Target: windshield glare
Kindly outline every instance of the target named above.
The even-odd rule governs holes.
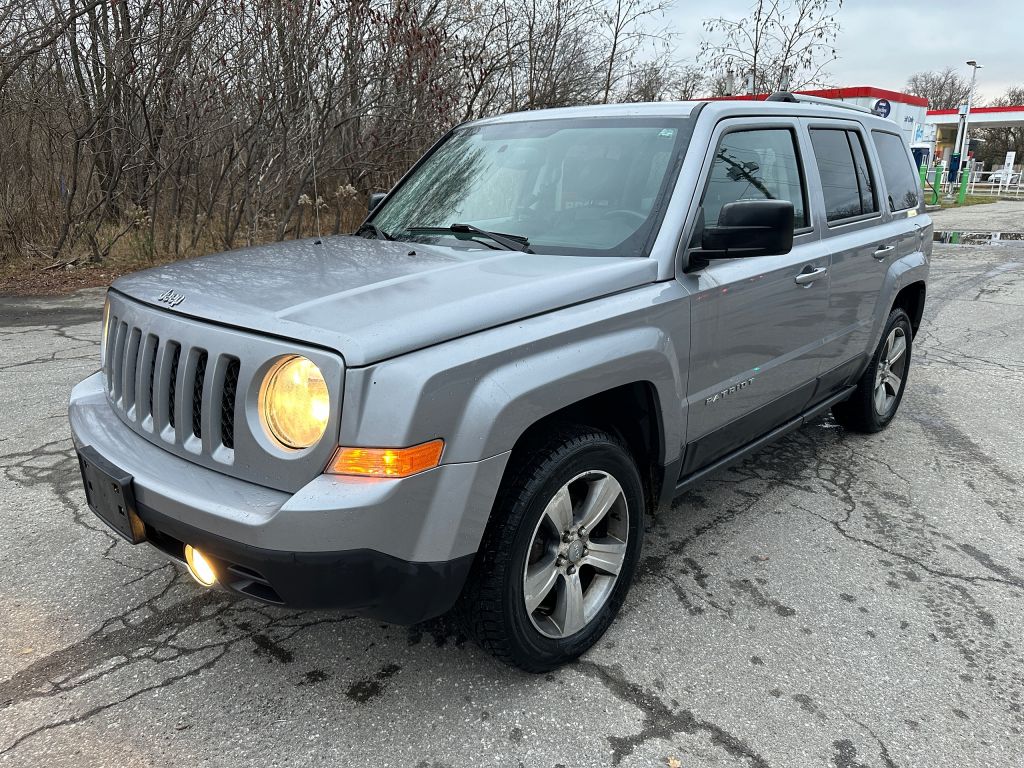
[[[466,127],[457,130],[418,167],[371,219],[376,226],[395,237],[458,244],[450,233],[424,233],[417,228],[447,228],[454,224],[467,224],[492,232],[526,238],[533,252],[588,255],[646,255],[647,240],[678,165],[673,161],[684,151],[685,118],[591,118],[570,120],[542,120]],[[458,234],[463,245],[494,248],[494,244],[478,234]]]

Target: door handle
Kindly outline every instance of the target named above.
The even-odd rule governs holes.
[[[827,268],[821,267],[808,271],[802,272],[795,277],[795,283],[802,285],[808,285],[823,277],[827,274]]]
[[[885,246],[879,246],[873,253],[874,258],[881,261],[887,257],[887,255],[895,250],[895,245],[887,245]]]

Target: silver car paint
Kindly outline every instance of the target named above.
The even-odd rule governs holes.
[[[690,311],[691,324],[690,383],[688,394],[691,418],[685,437],[689,443],[759,407],[765,406],[800,386],[813,382],[820,372],[822,337],[820,319],[827,313],[829,290],[828,275],[808,285],[797,285],[793,278],[803,270],[828,265],[828,253],[821,243],[817,229],[794,236],[793,250],[789,254],[753,259],[731,259],[715,261],[703,269],[680,277],[693,295]],[[794,119],[777,117],[735,118],[721,120],[709,138],[698,188],[703,191],[719,139],[731,130],[796,128]],[[752,378],[751,384],[707,407],[706,398]],[[805,157],[808,148],[800,147]]]
[[[322,371],[332,395],[327,431],[337,435],[341,415],[344,373],[340,356],[316,347],[196,321],[164,309],[156,309],[114,292],[110,293],[110,336],[114,338],[121,328],[142,330],[142,334],[181,344],[183,362],[177,367],[176,390],[184,393],[196,367],[195,351],[207,352],[209,361],[204,383],[207,401],[212,400],[212,389],[218,385],[225,356],[230,355],[240,360],[233,450],[221,445],[219,424],[206,423],[201,441],[192,434],[191,397],[182,398],[175,428],[170,426],[167,410],[170,376],[162,374],[172,366],[165,342],[155,362],[152,416],[140,413],[114,392],[108,394],[114,411],[130,429],[169,452],[216,471],[283,491],[296,491],[322,471],[336,448],[327,440],[304,450],[285,450],[267,438],[260,419],[258,405],[259,386],[270,367],[278,360],[299,353],[312,359]],[[147,382],[136,376],[137,401],[141,401]]]
[[[664,415],[665,429],[660,450],[667,462],[678,457],[683,441],[683,402],[687,372],[678,363],[688,357],[687,294],[677,282],[657,283],[525,320],[508,327],[467,336],[359,370],[349,370],[341,430],[341,442],[373,445],[412,444],[441,435],[446,439],[443,462],[473,461],[510,450],[528,426],[557,409],[617,386],[640,381],[649,382]]]
[[[165,310],[169,308],[157,300],[169,288],[186,297],[170,311],[185,316],[321,346],[341,353],[347,367],[361,366],[453,338],[651,282],[658,269],[649,259],[538,255],[478,248],[473,250],[340,236],[325,238],[321,244],[307,240],[248,248],[142,271],[116,280],[114,290]]]
[[[126,429],[109,406],[99,374],[94,374],[73,389],[70,418],[76,446],[91,445],[116,466],[132,468],[137,502],[204,530],[251,546],[288,551],[335,551],[368,548],[410,561],[440,562],[476,551],[481,521],[486,519],[509,454],[502,454],[485,461],[446,465],[402,481],[349,478],[318,474],[294,493],[278,491],[226,475],[177,456]]]
[[[440,468],[415,478],[354,484],[303,470],[293,496],[235,479],[152,446],[122,426],[90,380],[76,388],[70,408],[77,443],[102,443],[143,488],[140,498],[197,526],[267,548],[304,550],[367,547],[411,560],[436,560],[474,552],[478,544],[510,449],[528,426],[560,407],[619,384],[647,382],[661,411],[660,461],[666,465],[679,458],[686,441],[787,390],[787,361],[800,360],[799,380],[827,368],[833,338],[860,334],[866,353],[877,343],[888,309],[900,287],[927,278],[931,225],[922,208],[912,222],[905,213],[874,228],[865,225],[847,233],[826,232],[814,170],[801,132],[813,229],[788,256],[718,262],[699,272],[685,274],[686,252],[714,136],[726,119],[836,119],[836,109],[801,104],[718,102],[703,107],[649,259],[532,256],[505,252],[468,254],[445,248],[349,238],[265,246],[148,271],[118,280],[115,290],[153,305],[168,288],[187,297],[177,308],[158,310],[332,350],[345,360],[344,387],[337,441],[357,445],[406,445],[441,436],[447,441]],[[808,262],[840,265],[859,257],[858,237],[897,238],[906,229],[905,251],[887,259],[885,277],[874,289],[875,310],[864,323],[858,296],[829,293],[830,284],[791,287],[788,281]],[[690,114],[693,103],[583,108],[506,116],[497,121],[612,114]],[[745,379],[754,368],[772,370],[741,391],[753,399],[728,398],[709,416],[702,394]],[[822,314],[814,335],[796,337],[789,297]],[[715,298],[764,272],[772,276],[748,295],[755,305]],[[737,333],[757,329],[756,350],[736,353]],[[851,117],[866,128],[892,129],[890,122],[860,114]],[[432,479],[468,467],[469,475],[442,487]],[[842,284],[861,294],[857,278]],[[139,451],[116,448],[123,441]]]

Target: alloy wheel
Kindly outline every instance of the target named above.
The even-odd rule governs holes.
[[[607,472],[594,470],[579,474],[560,488],[546,506],[535,528],[523,575],[525,608],[534,627],[547,637],[561,639],[577,633],[596,617],[612,593],[627,554],[629,511],[624,492],[618,481]]]
[[[907,341],[904,329],[896,325],[887,338],[877,365],[873,398],[875,410],[880,416],[884,416],[893,408],[903,382],[907,363]]]

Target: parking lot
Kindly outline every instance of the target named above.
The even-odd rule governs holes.
[[[34,766],[134,765],[543,766],[1024,766],[1024,493],[1024,242],[994,245],[936,245],[928,303],[901,412],[889,431],[870,437],[848,434],[826,417],[691,491],[649,521],[641,576],[616,623],[591,654],[557,672],[537,677],[499,666],[443,620],[405,629],[337,614],[282,610],[205,590],[148,547],[133,547],[113,536],[86,508],[65,417],[70,386],[97,368],[101,290],[59,299],[0,299],[0,742],[0,764]],[[937,214],[938,227],[999,228],[1024,220],[1024,203]],[[979,223],[988,214],[999,227]]]

